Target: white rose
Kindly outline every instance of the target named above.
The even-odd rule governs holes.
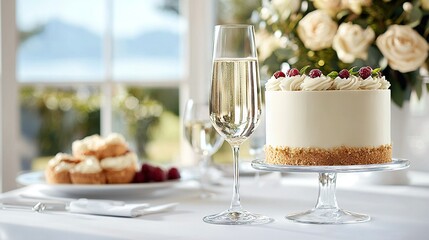
[[[272,0],[271,3],[272,6],[275,11],[278,12],[281,19],[286,19],[291,15],[289,14],[294,13],[298,11],[300,7],[301,3],[301,1],[299,0]]]
[[[372,0],[342,0],[342,6],[345,8],[349,9],[353,12],[357,14],[361,14],[363,5],[364,6],[369,6],[372,4]]]
[[[315,51],[330,47],[338,27],[337,23],[332,20],[329,15],[321,10],[317,10],[307,14],[304,18],[302,18],[298,24],[297,31],[299,37],[304,44],[306,48],[310,49]]]
[[[424,10],[429,10],[429,0],[420,0],[421,5]]]
[[[368,48],[374,39],[375,35],[374,31],[369,27],[365,29],[362,28],[358,25],[350,23],[342,23],[339,27],[337,32],[333,40],[333,49],[336,50],[339,59],[346,63],[351,63],[357,58],[366,60],[368,55]]]
[[[264,60],[270,56],[273,52],[273,51],[281,47],[281,40],[273,35],[264,30],[260,30],[255,34],[256,46],[258,50],[258,55],[260,60]]]
[[[317,8],[326,12],[331,16],[335,16],[341,9],[342,11],[342,0],[314,0],[314,6]]]
[[[391,25],[385,33],[379,36],[376,41],[377,46],[387,60],[390,67],[401,72],[408,72],[413,71],[420,67],[428,57],[428,52],[429,48],[428,44],[424,38],[420,36],[417,32],[410,27],[405,25]]]

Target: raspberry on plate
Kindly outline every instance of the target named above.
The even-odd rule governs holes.
[[[143,172],[136,172],[133,179],[133,183],[144,183],[145,181],[145,177]]]
[[[159,167],[154,167],[150,173],[150,179],[155,182],[162,182],[166,180],[165,172]]]
[[[141,168],[140,172],[142,173],[144,177],[144,181],[142,182],[150,182],[152,180],[151,177],[151,172],[152,172],[154,168],[155,167],[147,163],[144,163]]]
[[[167,179],[169,180],[180,179],[181,175],[180,177],[180,173],[178,169],[174,167],[173,167],[169,169],[167,173]]]
[[[153,168],[154,168],[153,166],[147,163],[144,163],[141,168],[141,172],[145,173],[149,173],[152,169]]]

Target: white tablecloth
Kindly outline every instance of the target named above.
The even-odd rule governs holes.
[[[243,177],[241,181],[241,198],[243,207],[253,212],[267,215],[275,219],[275,222],[266,225],[228,226],[207,224],[202,221],[203,216],[223,211],[228,207],[232,191],[231,186],[216,187],[218,194],[212,199],[200,199],[198,188],[195,183],[189,183],[174,189],[170,189],[168,193],[156,196],[140,196],[136,194],[129,196],[111,196],[117,199],[145,202],[156,204],[171,202],[179,202],[177,208],[171,212],[148,215],[136,218],[124,218],[77,214],[62,212],[47,212],[41,213],[16,210],[0,210],[0,239],[113,239],[247,239],[361,239],[429,239],[429,183],[403,186],[395,185],[348,185],[341,175],[338,179],[337,196],[340,207],[347,210],[368,214],[373,218],[370,222],[365,223],[338,225],[320,225],[295,223],[285,219],[285,215],[310,209],[315,205],[318,191],[317,175],[311,174],[281,176],[276,173],[262,176],[257,183],[253,177]],[[32,194],[39,193],[39,186],[30,186],[0,195],[1,198],[8,198],[18,196],[22,193]],[[231,179],[226,183],[233,183]]]

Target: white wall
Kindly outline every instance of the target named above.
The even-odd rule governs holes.
[[[15,177],[19,170],[18,147],[18,128],[19,124],[17,90],[17,86],[15,73],[16,45],[17,39],[15,19],[15,0],[0,0],[0,29],[1,43],[0,47],[1,51],[0,60],[0,126],[0,164],[1,182],[0,189],[2,192],[16,188]]]

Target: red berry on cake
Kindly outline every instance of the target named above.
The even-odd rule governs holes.
[[[338,76],[343,79],[346,79],[350,77],[350,74],[348,70],[347,69],[343,69],[339,72]]]
[[[167,179],[169,180],[180,179],[181,175],[180,177],[180,173],[178,169],[174,167],[173,167],[169,169],[167,173]]]
[[[286,76],[284,72],[280,71],[277,71],[272,75],[277,79],[281,77],[285,77]]]
[[[322,75],[322,71],[318,69],[313,69],[309,72],[309,76],[312,78],[316,78],[321,76]]]
[[[298,69],[294,68],[293,68],[289,70],[288,71],[288,76],[291,77],[295,76],[300,75],[300,73]]]
[[[368,66],[364,67],[361,67],[358,72],[360,77],[363,77],[361,78],[365,79],[371,76],[372,72],[372,68]]]

